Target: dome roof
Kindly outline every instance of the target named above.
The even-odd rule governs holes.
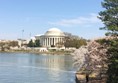
[[[57,28],[52,28],[47,31],[55,31],[60,32],[62,31]]]
[[[45,34],[45,36],[65,36],[63,32],[60,30],[56,28],[52,28],[48,30]]]

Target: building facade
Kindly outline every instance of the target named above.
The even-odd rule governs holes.
[[[63,45],[65,37],[65,34],[60,30],[56,28],[52,28],[48,30],[45,34],[40,36],[40,42],[41,46],[46,47],[56,47],[60,45]]]

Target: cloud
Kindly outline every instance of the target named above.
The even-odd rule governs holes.
[[[102,22],[96,17],[99,15],[92,13],[94,14],[90,14],[90,15],[85,17],[81,16],[76,18],[68,19],[63,19],[59,21],[55,22],[49,22],[49,24],[54,25],[67,26],[67,27],[72,26],[80,26],[89,27],[97,24],[101,24]]]

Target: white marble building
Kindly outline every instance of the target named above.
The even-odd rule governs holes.
[[[59,43],[63,43],[65,38],[65,34],[60,30],[56,28],[52,28],[48,30],[45,34],[40,36],[40,42],[41,46],[46,47],[50,47],[55,46],[56,47]]]

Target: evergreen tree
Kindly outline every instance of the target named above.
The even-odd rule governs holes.
[[[34,44],[32,40],[30,40],[28,44],[28,47],[34,47],[35,44]]]
[[[114,38],[112,39],[111,39],[109,44],[107,45],[109,45],[108,54],[109,58],[108,59],[109,62],[108,69],[107,73],[108,75],[107,83],[118,83],[118,0],[104,0],[104,2],[102,2],[102,7],[106,9],[105,10],[100,12],[99,14],[100,16],[99,18],[102,20],[105,26],[106,27],[104,27],[100,29],[104,29],[108,31],[106,34],[106,35],[110,35]]]
[[[108,35],[117,36],[118,34],[118,0],[104,0],[104,2],[102,2],[102,7],[106,9],[105,10],[100,12],[99,15],[101,16],[99,18],[102,20],[105,25],[106,26],[100,29],[104,29],[109,31],[105,34]]]
[[[40,40],[35,40],[35,41],[34,43],[31,39],[28,44],[28,47],[40,47]]]
[[[109,62],[108,68],[109,68],[107,72],[108,74],[108,78],[107,83],[118,83],[118,39],[113,39],[111,40],[110,41],[110,48],[108,49],[108,53],[107,54],[109,55],[109,59],[108,59],[110,63]]]
[[[35,47],[40,47],[40,40],[35,40]]]

